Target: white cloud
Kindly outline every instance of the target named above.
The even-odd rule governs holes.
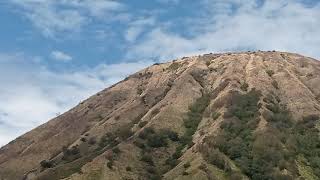
[[[128,28],[125,35],[125,39],[129,42],[134,42],[141,33],[149,27],[149,28],[155,24],[155,19],[152,17],[148,17],[150,18],[141,18],[134,21],[130,23],[129,22]]]
[[[320,53],[319,49],[320,43],[320,9],[320,3],[312,7],[308,7],[301,3],[295,0],[271,0],[259,5],[257,1],[243,0],[238,0],[234,1],[228,0],[203,0],[203,15],[200,17],[189,18],[186,22],[188,22],[190,28],[186,30],[192,32],[192,37],[185,37],[178,32],[172,33],[169,28],[156,27],[149,33],[145,36],[143,41],[136,45],[131,47],[128,51],[128,57],[143,58],[158,57],[163,60],[191,54],[197,54],[207,52],[236,51],[243,50],[274,50],[289,51],[320,58]]]
[[[57,51],[52,51],[51,53],[51,57],[55,59],[55,60],[62,61],[71,61],[72,59],[73,58],[69,55],[63,52],[59,51],[55,50]]]
[[[112,64],[111,65],[101,64],[91,69],[82,69],[56,72],[49,69],[42,65],[32,57],[28,57],[23,54],[6,54],[0,53],[0,142],[0,146],[5,144],[19,135],[47,121],[51,118],[56,116],[57,113],[61,113],[76,105],[82,100],[111,85],[117,82],[130,74],[151,64],[153,62],[139,62]]]
[[[102,18],[108,20],[125,18],[121,14],[113,15],[115,11],[116,12],[124,10],[124,5],[119,2],[114,1],[110,0],[10,0],[14,5],[22,9],[21,13],[27,17],[33,24],[37,28],[47,37],[55,38],[58,33],[65,32],[74,32],[81,31],[82,26],[88,24],[93,19],[98,18]]]

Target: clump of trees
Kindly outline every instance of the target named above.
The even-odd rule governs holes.
[[[48,168],[52,168],[54,166],[53,162],[46,160],[44,160],[40,162],[40,166],[45,169]]]
[[[207,106],[209,105],[210,101],[210,95],[205,93],[200,98],[195,101],[189,108],[189,112],[187,114],[187,118],[184,119],[184,125],[186,129],[185,133],[184,134],[181,139],[181,142],[182,146],[188,145],[191,146],[192,144],[192,137],[195,132],[196,132],[197,128],[203,117],[203,113]]]
[[[205,141],[209,148],[201,148],[206,150],[202,152],[207,161],[221,169],[225,170],[230,176],[235,173],[228,168],[225,157],[233,160],[243,173],[251,179],[256,180],[283,179],[294,179],[299,177],[296,161],[298,156],[304,157],[316,176],[320,177],[320,146],[319,131],[316,127],[316,121],[320,119],[318,115],[312,115],[306,116],[300,120],[294,121],[290,113],[285,106],[280,104],[278,98],[271,96],[263,99],[266,104],[266,108],[269,112],[267,117],[265,117],[268,122],[267,126],[265,130],[257,133],[254,132],[259,121],[259,102],[261,94],[260,91],[252,90],[246,94],[234,93],[231,101],[228,105],[228,117],[221,125],[221,131],[214,137],[205,138]],[[287,174],[282,173],[284,169],[290,173]]]
[[[68,161],[72,161],[81,157],[80,151],[78,146],[76,145],[77,146],[72,146],[70,149],[65,146],[63,146],[62,151],[63,153],[62,160]]]
[[[210,94],[206,93],[204,93],[201,97],[196,100],[189,108],[189,113],[188,111],[187,116],[184,120],[184,125],[186,129],[186,130],[182,137],[179,138],[179,145],[176,148],[175,152],[166,160],[166,164],[170,166],[172,168],[176,166],[179,162],[179,160],[178,160],[181,156],[182,155],[182,151],[186,146],[190,147],[193,145],[192,138],[197,129],[199,124],[203,118],[203,114],[207,106],[209,105],[210,101]],[[178,140],[176,137],[178,135],[173,135],[171,136],[175,139],[173,140]]]

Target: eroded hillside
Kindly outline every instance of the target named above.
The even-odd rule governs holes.
[[[45,179],[108,179],[113,180],[128,179],[164,179],[169,180],[200,179],[236,179],[320,179],[320,145],[319,134],[320,98],[320,62],[297,54],[278,52],[249,52],[244,53],[210,54],[179,59],[172,62],[154,65],[138,72],[82,102],[74,108],[60,116],[18,138],[0,149],[0,179]]]

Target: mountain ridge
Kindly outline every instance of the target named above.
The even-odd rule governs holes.
[[[67,112],[23,135],[0,149],[0,179],[159,179],[251,179],[284,178],[293,179],[299,177],[317,179],[320,162],[309,162],[308,154],[297,145],[287,141],[297,141],[305,136],[298,134],[290,139],[283,137],[310,126],[311,131],[317,131],[320,111],[320,62],[314,59],[291,53],[281,52],[258,52],[207,54],[200,56],[185,57],[168,63],[157,63],[134,74],[114,85],[92,96]],[[253,160],[266,158],[259,150],[262,146],[259,140],[264,136],[274,138],[278,144],[266,143],[280,152],[281,161],[270,157],[275,164],[262,164],[264,172],[260,169],[251,167],[259,163]],[[238,144],[246,138],[250,139],[242,152],[228,152],[233,147],[244,148]],[[245,157],[247,151],[260,153],[259,157]],[[316,139],[309,151],[317,154]],[[226,142],[227,147],[222,146],[219,141]],[[234,132],[239,135],[244,137],[238,139]],[[288,134],[279,134],[280,130]],[[314,137],[314,133],[307,136]],[[279,135],[274,137],[273,133]]]

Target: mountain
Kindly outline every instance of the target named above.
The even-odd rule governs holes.
[[[214,54],[182,58],[169,63],[155,64],[132,75],[120,82],[92,96],[67,112],[53,119],[16,139],[0,149],[0,179],[4,180],[37,179],[50,180],[60,179],[75,180],[79,179],[142,180],[156,179],[177,180],[252,179],[256,180],[271,179],[320,179],[320,142],[319,138],[320,92],[320,61],[293,53],[257,51],[253,52]]]

